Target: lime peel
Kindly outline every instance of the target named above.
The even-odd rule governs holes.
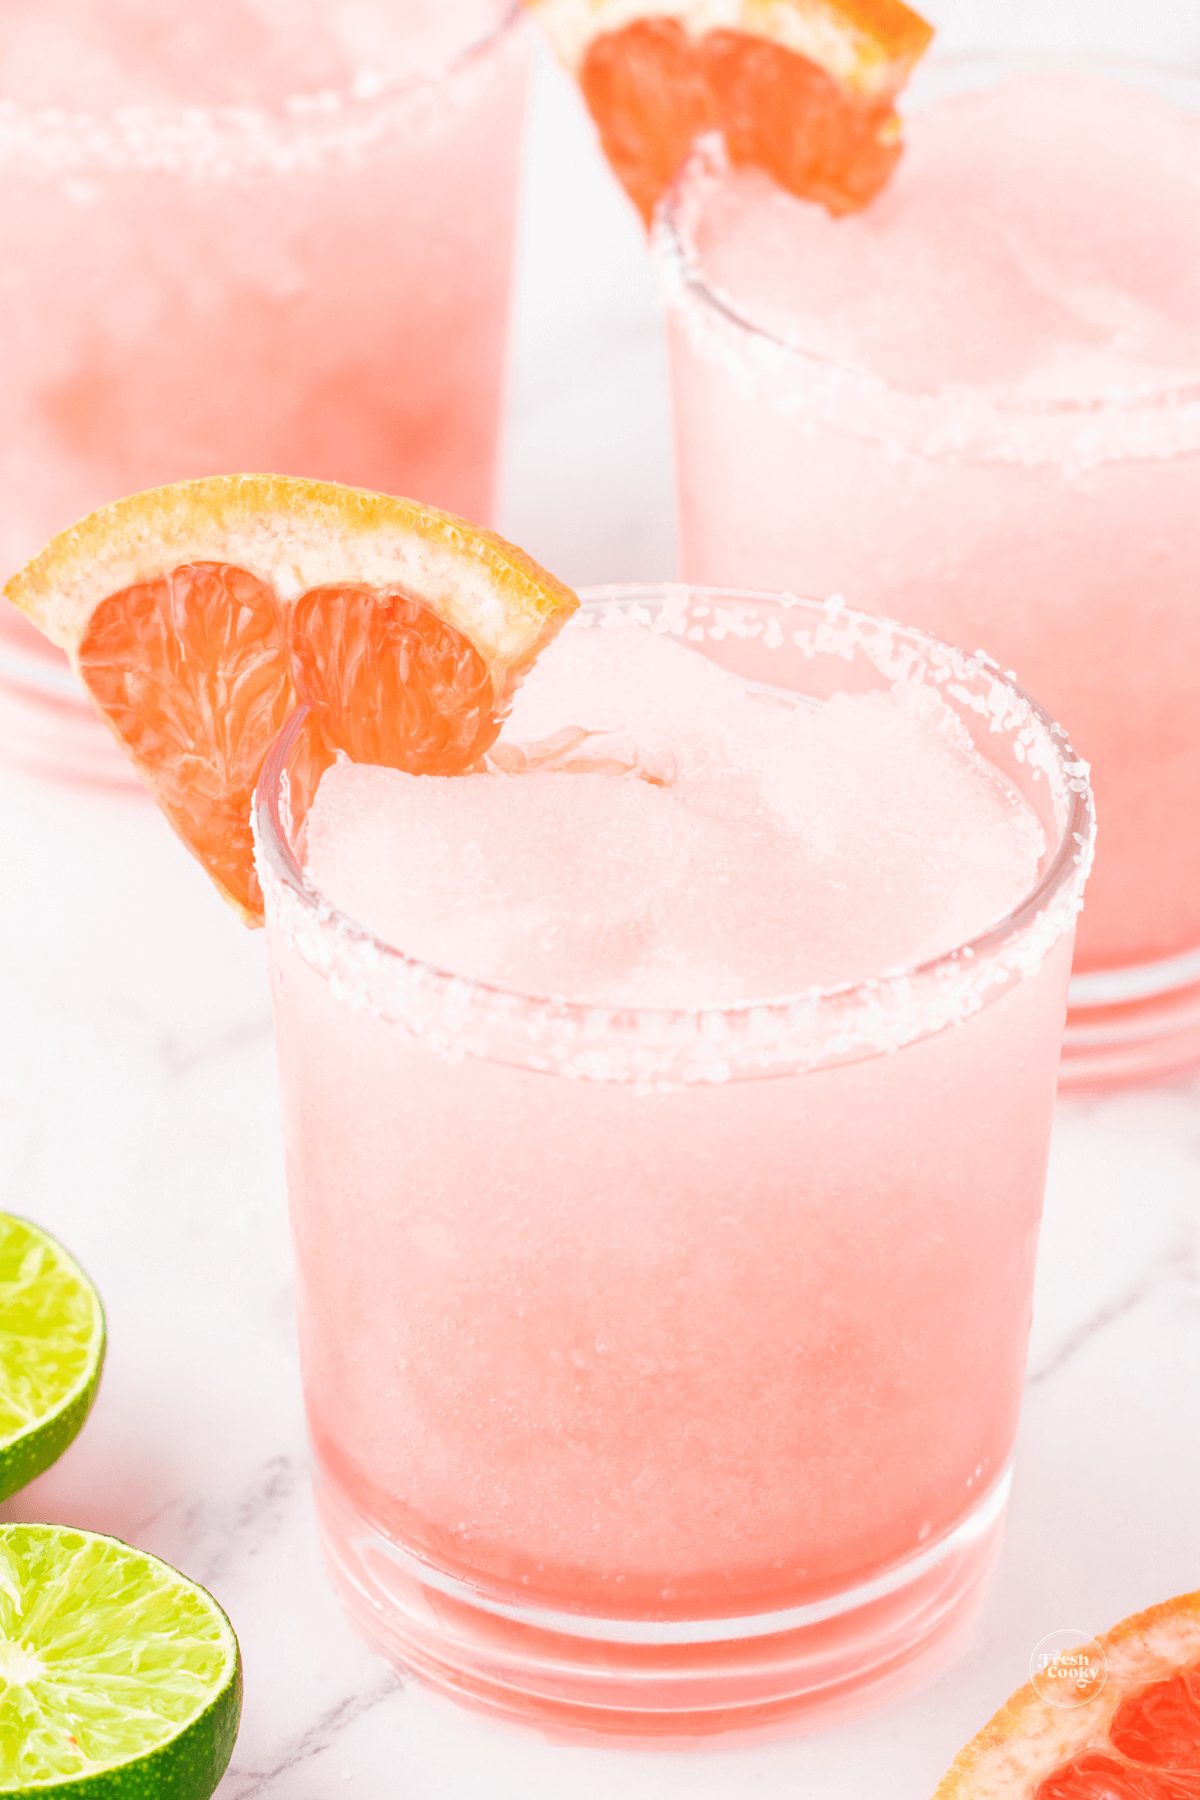
[[[51,1465],[76,1436],[94,1402],[105,1351],[105,1315],[95,1288],[74,1259],[49,1235],[25,1219],[0,1212],[0,1499],[10,1496]]]
[[[157,1558],[109,1537],[64,1527],[15,1524],[0,1527],[0,1794],[71,1797],[75,1800],[208,1800],[222,1776],[236,1739],[242,1694],[241,1657],[230,1622],[209,1594]]]

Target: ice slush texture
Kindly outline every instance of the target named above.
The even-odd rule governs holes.
[[[849,984],[931,959],[982,933],[1016,906],[1036,881],[1045,838],[1029,806],[977,755],[951,710],[925,687],[836,697],[820,708],[756,689],[674,640],[642,631],[566,630],[544,654],[521,690],[489,771],[454,780],[344,763],[327,772],[307,824],[308,876],[324,894],[391,944],[437,967],[517,991],[606,1005],[673,1007],[726,1004]]]
[[[909,154],[893,182],[870,208],[833,228],[817,209],[794,200],[756,172],[741,172],[718,192],[700,227],[698,247],[707,272],[760,325],[824,355],[858,363],[910,390],[967,382],[1025,398],[1109,396],[1125,388],[1190,384],[1200,363],[1200,234],[1183,226],[1200,218],[1200,118],[1172,112],[1153,96],[1111,81],[1041,75],[945,101],[912,117]]]
[[[274,854],[259,801],[306,1398],[329,1548],[343,1572],[395,1551],[435,1566],[458,1599],[417,1602],[441,1627],[437,1656],[453,1664],[452,1631],[478,1627],[472,1597],[643,1620],[739,1617],[833,1595],[923,1552],[1001,1497],[1016,1421],[1075,905],[1090,843],[1081,769],[986,664],[840,611],[670,589],[653,601],[599,600],[538,660],[484,773],[397,783],[345,765],[326,776],[303,874],[392,929],[520,976],[547,965],[606,993],[695,992],[808,972],[868,974],[857,954],[906,956],[1023,898],[1040,862],[1035,810],[1059,870],[1016,924],[935,968],[815,1003],[658,1013],[520,999],[430,971],[361,937]],[[833,1615],[818,1636],[860,1678],[858,1627]],[[300,816],[278,827],[299,851]]]
[[[670,275],[673,388],[683,571],[689,581],[739,581],[818,594],[832,592],[996,657],[1065,727],[1091,765],[1103,838],[1079,939],[1079,967],[1087,971],[1174,956],[1200,945],[1200,762],[1193,723],[1200,700],[1200,616],[1194,604],[1200,537],[1200,116],[1119,80],[1063,74],[1017,74],[911,112],[906,156],[887,192],[864,214],[835,224],[753,174],[695,174],[679,216],[695,270],[763,335],[749,338]]]

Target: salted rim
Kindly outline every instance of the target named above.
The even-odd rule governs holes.
[[[429,96],[473,66],[524,24],[524,0],[513,0],[497,24],[437,65],[391,81],[364,71],[349,87],[288,95],[269,105],[247,104],[131,103],[100,111],[55,107],[26,108],[9,96],[0,96],[0,172],[51,179],[131,170],[223,178],[275,167],[298,170],[333,150],[360,155],[385,134],[394,112]]]
[[[1119,457],[1156,458],[1200,449],[1200,378],[1162,387],[1131,387],[1097,395],[1030,397],[967,382],[948,382],[935,387],[910,387],[874,372],[867,363],[826,355],[752,319],[735,295],[707,276],[695,244],[696,227],[709,190],[728,172],[729,164],[719,132],[703,136],[659,204],[651,233],[665,307],[681,322],[694,352],[704,360],[720,364],[748,397],[787,417],[807,417],[851,435],[905,442],[932,455],[951,452],[993,459],[1090,465]],[[1069,58],[1051,52],[1002,55],[963,52],[929,59],[914,76],[916,111],[1015,75],[1067,69],[1124,81],[1125,86],[1170,86],[1195,98],[1195,116],[1200,117],[1200,74],[1145,60],[1099,55]],[[957,77],[961,83],[932,94],[922,90]]]
[[[371,998],[382,970],[395,977],[392,993],[424,996],[419,1011],[436,1021],[420,1031],[438,1050],[508,1060],[483,1042],[486,1027],[522,1034],[533,1044],[570,1042],[580,1054],[530,1052],[527,1066],[598,1080],[641,1080],[688,1061],[688,1080],[729,1080],[729,1067],[761,1072],[795,1055],[806,1068],[862,1058],[917,1041],[980,1009],[1001,991],[1037,968],[1074,921],[1091,861],[1095,822],[1086,764],[1077,760],[1061,727],[981,651],[973,657],[924,632],[845,607],[839,599],[823,602],[758,590],[660,584],[583,589],[578,624],[609,606],[670,605],[672,598],[793,608],[819,629],[833,621],[840,630],[875,632],[878,645],[900,640],[930,654],[936,665],[975,680],[984,675],[1048,748],[1063,784],[1059,839],[1039,879],[1018,907],[979,935],[929,961],[835,988],[816,988],[744,1002],[671,1009],[612,1006],[527,994],[469,978],[412,956],[340,910],[309,882],[290,845],[283,782],[308,709],[297,709],[277,735],[261,773],[251,809],[257,861],[269,922],[277,924],[305,961],[332,982],[341,997],[396,1023],[398,1017]],[[623,1075],[609,1072],[607,1054],[587,1048],[606,1038],[639,1042]],[[803,1054],[827,1017],[831,1033],[812,1055]],[[922,988],[934,994],[933,1008],[912,1004]],[[461,1028],[462,1045],[454,1046],[448,1023]],[[892,1013],[912,1024],[897,1032]]]

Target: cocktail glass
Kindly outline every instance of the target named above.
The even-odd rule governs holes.
[[[306,879],[303,850],[309,794],[303,713],[277,739],[259,784],[254,822],[267,919],[296,1265],[299,1330],[321,1537],[352,1622],[385,1655],[473,1704],[567,1729],[681,1737],[772,1728],[798,1714],[822,1722],[889,1698],[940,1665],[967,1627],[997,1553],[1009,1483],[1073,929],[1093,836],[1090,790],[1063,734],[991,664],[899,627],[811,602],[675,586],[594,593],[566,629],[666,629],[747,681],[809,699],[909,683],[944,695],[983,756],[1036,809],[1048,845],[1036,886],[994,930],[917,969],[864,970],[857,985],[693,1011],[602,1009],[497,990],[417,961],[344,916]]]
[[[0,47],[0,212],[6,272],[0,295],[0,559],[7,575],[71,522],[127,492],[234,468],[303,474],[409,495],[474,519],[493,515],[528,42],[517,0],[298,1],[286,30],[227,0],[137,32],[102,5],[81,21],[72,8],[60,55],[53,55],[60,6],[34,0],[5,9]],[[0,755],[66,778],[128,784],[129,766],[81,697],[60,655],[0,601]]]
[[[1099,379],[1092,359],[1087,388],[1038,399],[1000,368],[937,384],[877,373],[866,340],[856,361],[815,350],[799,325],[764,320],[755,294],[731,279],[726,255],[719,283],[708,266],[738,214],[719,146],[702,145],[659,217],[656,242],[667,298],[681,566],[688,581],[744,580],[808,593],[839,593],[967,645],[985,645],[1070,728],[1093,773],[1102,843],[1078,940],[1062,1071],[1066,1088],[1157,1076],[1200,1060],[1200,618],[1195,599],[1200,563],[1200,357],[1189,370],[1136,363],[1137,312],[1097,260],[1091,291],[1070,297],[1091,326],[1071,322],[1072,352],[1089,357],[1088,338],[1121,346]],[[936,58],[918,74],[906,106],[911,118],[941,100],[983,95],[1016,76],[1087,72],[1156,96],[1165,116],[1200,112],[1200,80],[1169,70],[1042,58]],[[1130,235],[1122,253],[1144,299],[1169,230],[1151,229],[1123,194],[1120,227],[1105,226],[1112,209],[1080,199],[1080,219]],[[1011,162],[1036,214],[1039,176],[1009,137],[996,140],[996,182]],[[1029,274],[1029,292],[1054,295],[1052,261]],[[776,206],[771,227],[784,238],[799,202]],[[1196,242],[1196,215],[1178,218],[1176,242]],[[903,162],[895,189],[876,204],[899,207]],[[1163,173],[1164,161],[1142,154],[1138,167]],[[972,318],[964,315],[960,335],[969,347]]]

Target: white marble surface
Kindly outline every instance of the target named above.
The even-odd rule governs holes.
[[[95,1277],[109,1309],[110,1353],[99,1400],[83,1434],[54,1469],[0,1510],[7,1517],[59,1520],[115,1533],[161,1554],[213,1589],[235,1621],[247,1664],[245,1717],[222,1800],[323,1800],[341,1792],[392,1800],[686,1800],[925,1800],[956,1749],[1024,1677],[1034,1644],[1059,1626],[1097,1632],[1122,1614],[1200,1582],[1200,1080],[1063,1107],[1056,1125],[1027,1394],[1006,1550],[974,1642],[953,1669],[920,1695],[849,1728],[757,1747],[672,1753],[556,1745],[476,1717],[386,1670],[351,1635],[321,1569],[313,1529],[292,1322],[289,1260],[263,944],[222,908],[148,803],[136,797],[70,792],[0,771],[0,990],[4,1005],[0,1086],[0,1207],[30,1214],[63,1238]],[[669,575],[673,559],[658,314],[636,223],[597,165],[570,92],[543,70],[535,106],[505,525],[535,553],[575,581]],[[1182,43],[1192,21],[1200,61],[1200,14],[1175,9]]]

